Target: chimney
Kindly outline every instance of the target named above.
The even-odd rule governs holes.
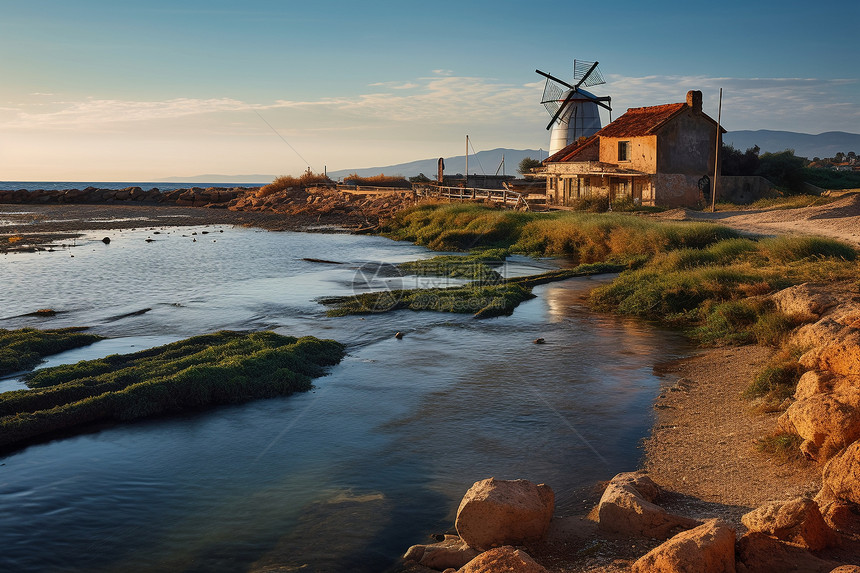
[[[698,90],[692,90],[687,92],[686,102],[689,107],[691,107],[694,113],[698,114],[702,112],[702,92]]]

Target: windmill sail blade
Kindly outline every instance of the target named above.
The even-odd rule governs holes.
[[[561,86],[547,79],[541,103],[545,106],[550,116],[553,116],[558,110],[565,91]]]
[[[564,86],[572,90],[574,86],[571,85],[566,82],[555,77],[550,74],[541,71],[536,69],[536,73],[543,76]]]
[[[554,115],[549,123],[546,128],[548,130],[552,128],[552,126],[563,112],[565,107],[567,106],[573,97],[577,93],[575,90],[571,90]]]
[[[583,86],[590,87],[606,83],[598,68],[599,62],[590,62],[578,60],[574,60],[574,80],[577,81],[577,87]]]

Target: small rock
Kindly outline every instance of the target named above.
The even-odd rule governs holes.
[[[104,237],[102,240],[103,243],[105,244],[109,244],[111,241],[112,240],[108,237]]]
[[[507,545],[483,552],[461,568],[457,573],[496,573],[500,572],[519,573],[546,573],[546,569],[533,560],[526,552],[516,549],[511,546]]]
[[[403,557],[403,559],[416,561],[423,566],[438,570],[443,570],[449,568],[459,569],[477,556],[480,552],[470,547],[457,536],[446,534],[440,542],[433,544],[412,546]]]

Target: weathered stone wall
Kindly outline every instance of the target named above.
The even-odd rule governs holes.
[[[656,205],[663,207],[693,207],[703,201],[703,196],[698,187],[698,182],[701,175],[688,175],[673,173],[658,173],[654,178],[655,186],[654,195]]]
[[[717,200],[731,202],[737,204],[747,204],[759,199],[767,196],[773,189],[773,185],[766,179],[760,176],[720,176],[718,181]]]
[[[661,173],[675,173],[695,176],[697,180],[708,173],[712,178],[714,171],[714,163],[716,126],[702,114],[695,114],[691,109],[687,109],[670,121],[660,130],[657,153],[657,171]]]
[[[623,169],[631,169],[647,173],[654,173],[657,169],[657,157],[658,151],[656,135],[621,138],[600,137],[600,161],[614,164]],[[618,161],[618,144],[621,140],[629,142],[628,151],[628,161]]]

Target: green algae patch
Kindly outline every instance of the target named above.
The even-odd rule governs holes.
[[[71,328],[48,330],[41,330],[30,328],[23,328],[15,330],[0,329],[0,375],[31,369],[37,365],[44,357],[91,344],[104,338],[98,335],[82,333],[85,328]]]
[[[574,268],[509,279],[500,279],[494,284],[486,284],[479,281],[458,287],[422,289],[397,289],[340,297],[327,297],[319,299],[320,303],[332,307],[327,312],[327,316],[343,316],[357,314],[369,314],[399,310],[428,311],[473,314],[475,318],[485,318],[497,316],[510,315],[519,304],[534,297],[532,290],[534,286],[575,277],[622,271],[627,265],[602,263],[580,265]]]
[[[502,264],[510,252],[505,249],[489,249],[465,255],[442,255],[423,260],[405,262],[397,265],[398,269],[405,274],[465,279],[481,283],[497,283],[502,280],[501,275],[487,264]]]
[[[122,421],[290,394],[311,389],[313,378],[324,375],[324,368],[338,363],[344,355],[344,346],[336,341],[307,337],[297,338],[269,332],[248,333],[221,331],[130,354],[112,355],[101,359],[37,370],[26,377],[30,389],[0,393],[0,447],[7,447],[46,434],[74,429],[92,423]]]

